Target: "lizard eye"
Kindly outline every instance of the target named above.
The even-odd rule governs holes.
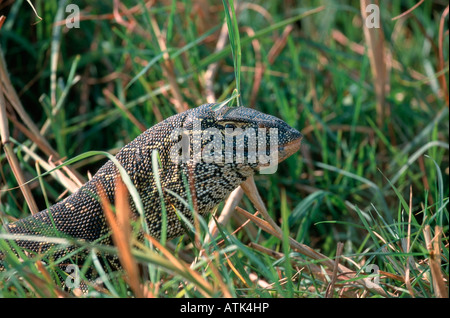
[[[231,123],[228,123],[223,126],[227,129],[234,129],[237,127],[235,125]]]

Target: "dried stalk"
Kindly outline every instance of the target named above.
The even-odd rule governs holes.
[[[161,66],[164,72],[164,76],[168,79],[172,93],[174,97],[173,101],[176,109],[178,113],[185,112],[188,108],[187,104],[185,103],[175,76],[174,71],[174,66],[167,51],[166,39],[162,33],[154,16],[151,16],[150,19],[152,27],[156,35],[157,39],[161,52],[166,52],[163,54],[164,62]]]
[[[360,0],[360,6],[363,22],[363,26],[364,34],[367,46],[367,51],[371,67],[376,97],[376,101],[377,121],[378,127],[383,127],[387,113],[385,107],[385,99],[388,89],[388,74],[386,62],[386,58],[383,31],[381,27],[377,28],[368,28],[364,22],[368,16],[366,9],[368,5],[372,4],[371,0]]]
[[[448,298],[449,296],[448,291],[445,285],[444,278],[441,271],[441,258],[440,245],[442,233],[442,228],[438,226],[435,227],[435,236],[431,240],[431,233],[430,226],[426,225],[424,229],[424,233],[426,244],[427,249],[430,255],[429,260],[429,264],[431,271],[432,280],[433,286],[437,298]]]
[[[256,208],[268,222],[265,222],[260,219],[255,217],[249,213],[238,208],[236,210],[250,218],[265,231],[275,236],[281,240],[283,236],[283,233],[281,229],[269,215],[255,185],[253,177],[249,177],[241,186],[244,191]],[[326,267],[333,268],[336,266],[334,261],[330,259],[326,256],[320,253],[315,251],[308,246],[300,243],[289,237],[289,243],[291,247],[298,252],[315,260],[320,260]],[[395,296],[384,291],[379,285],[372,282],[370,278],[357,279],[358,282],[371,291],[385,297]],[[343,265],[337,264],[338,272],[343,276],[349,278],[355,278],[354,271],[351,270]]]
[[[335,265],[333,269],[333,272],[331,281],[327,289],[325,297],[328,298],[332,298],[333,294],[333,292],[336,280],[337,280],[337,276],[339,261],[344,245],[343,243],[339,242],[337,245],[336,256]]]
[[[5,153],[6,157],[14,175],[19,185],[23,195],[25,199],[32,214],[39,212],[39,210],[30,190],[29,186],[25,182],[25,178],[24,176],[18,160],[11,145],[9,138],[9,131],[8,122],[6,114],[6,104],[3,92],[4,92],[4,87],[2,81],[2,75],[0,78],[0,128],[1,140]],[[3,63],[0,66],[0,71],[3,75],[4,73]],[[1,56],[0,60],[2,60]]]

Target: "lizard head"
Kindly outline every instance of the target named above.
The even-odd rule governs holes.
[[[256,170],[266,174],[275,172],[278,164],[300,149],[302,134],[282,120],[278,118],[247,107],[229,107],[216,104],[205,104],[187,112],[181,130],[175,133],[178,143],[173,153],[180,160],[209,163],[213,163],[219,166],[225,166],[252,173]]]

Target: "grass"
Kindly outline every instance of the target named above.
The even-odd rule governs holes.
[[[231,220],[219,228],[217,240],[207,241],[208,220],[200,219],[184,237],[167,242],[148,241],[139,244],[129,232],[130,245],[110,247],[94,243],[72,242],[88,252],[88,259],[79,267],[82,278],[94,266],[103,281],[103,285],[87,284],[88,293],[81,296],[78,290],[63,290],[56,275],[71,280],[57,265],[70,260],[38,262],[43,257],[8,254],[0,274],[0,297],[136,297],[371,297],[448,297],[449,167],[448,60],[448,33],[445,1],[425,1],[400,18],[393,19],[416,5],[408,0],[380,5],[381,28],[364,32],[360,1],[302,1],[302,6],[276,1],[205,3],[186,1],[138,2],[77,2],[81,12],[80,28],[69,29],[64,25],[65,2],[36,1],[33,8],[25,1],[0,3],[0,14],[7,16],[0,30],[0,46],[3,56],[0,92],[2,132],[0,218],[8,222],[50,205],[74,190],[105,162],[105,151],[112,154],[147,128],[171,115],[206,102],[227,100],[235,89],[240,94],[237,102],[279,117],[305,134],[302,150],[280,165],[276,174],[255,176],[256,185],[270,215],[281,227],[279,234],[257,218],[247,223],[248,212],[256,212],[255,204],[245,195]],[[118,254],[127,265],[126,274],[102,267],[102,259],[95,252]],[[303,255],[304,245],[336,262]],[[339,275],[338,263],[351,271],[351,277]],[[385,49],[368,44],[381,38]],[[379,288],[369,288],[367,283],[379,279]],[[71,163],[44,176],[61,162]],[[2,235],[0,249],[10,250]],[[20,180],[34,180],[19,190]],[[385,77],[376,72],[381,66],[387,69]],[[214,211],[217,216],[224,207],[224,202]],[[135,264],[142,266],[136,277]],[[225,24],[231,32],[221,32]]]

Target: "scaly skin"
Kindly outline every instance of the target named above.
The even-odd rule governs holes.
[[[197,124],[201,121],[201,129],[215,128],[220,137],[220,144],[224,145],[226,133],[232,128],[251,129],[258,132],[258,128],[267,130],[265,141],[269,145],[269,128],[276,128],[278,132],[278,162],[281,162],[299,149],[302,135],[283,121],[277,118],[246,107],[229,108],[225,106],[218,108],[218,104],[206,104],[173,116],[150,128],[120,150],[116,157],[129,175],[141,198],[150,235],[159,239],[161,232],[161,201],[152,170],[152,150],[158,150],[162,166],[159,172],[167,214],[167,239],[182,235],[185,229],[174,211],[175,207],[192,221],[191,211],[167,189],[172,191],[187,201],[187,188],[182,175],[195,185],[193,193],[196,199],[196,208],[201,215],[205,215],[228,196],[232,191],[264,165],[259,159],[255,162],[229,163],[195,161],[192,155],[187,162],[175,162],[171,156],[171,149],[178,145],[181,137],[173,133],[183,127],[186,136],[195,137]],[[5,226],[6,231],[17,236],[16,242],[22,247],[35,252],[44,252],[52,245],[45,242],[36,242],[29,240],[20,240],[21,235],[37,235],[46,237],[63,236],[90,241],[106,236],[100,243],[111,244],[111,238],[107,235],[110,230],[98,199],[98,189],[102,189],[110,202],[114,203],[116,177],[120,174],[113,162],[109,160],[95,175],[94,177],[77,191],[62,201],[41,212]],[[200,144],[193,142],[191,150],[198,144],[204,150],[208,141],[202,140]],[[234,156],[243,147],[235,144],[232,150]],[[132,211],[137,215],[135,206],[130,199]],[[226,150],[223,146],[220,154],[227,156]],[[243,155],[249,155],[252,151],[246,151]]]

